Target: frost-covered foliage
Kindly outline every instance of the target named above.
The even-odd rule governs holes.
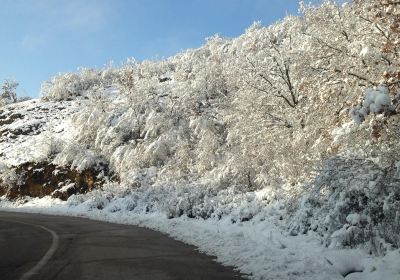
[[[330,160],[323,166],[323,170],[309,186],[309,195],[303,199],[302,206],[297,212],[289,226],[292,233],[306,232],[310,230],[318,232],[326,241],[326,245],[334,248],[351,247],[365,243],[372,254],[382,254],[392,247],[398,248],[400,244],[400,237],[398,233],[400,229],[400,191],[399,187],[400,179],[397,169],[383,169],[373,162],[360,159],[346,159],[338,157]]]
[[[17,100],[16,88],[17,88],[19,84],[14,80],[5,80],[1,88],[0,99],[0,107],[5,105],[17,102],[18,98]]]
[[[41,95],[44,100],[58,101],[65,100],[72,100],[78,97],[86,98],[89,90],[98,87],[105,87],[110,86],[113,82],[114,76],[110,67],[102,71],[98,71],[93,69],[87,69],[85,68],[76,73],[71,73],[59,74],[50,80],[43,83],[41,89]]]
[[[359,124],[363,122],[370,113],[378,114],[382,113],[387,114],[394,112],[392,101],[389,95],[389,91],[387,87],[383,86],[380,86],[375,89],[370,88],[366,90],[364,98],[362,104],[352,109],[351,109],[350,113],[354,121]]]
[[[6,165],[2,163],[0,163],[0,183],[8,187],[12,185],[19,185],[22,181],[22,174],[16,174],[15,170]]]
[[[145,202],[150,210],[153,202],[170,217],[185,216],[217,219],[221,210],[233,213],[238,209],[225,207],[219,195],[237,191],[242,200],[251,200],[251,193],[261,189],[268,193],[269,200],[281,200],[292,217],[288,223],[293,234],[315,229],[322,236],[326,245],[378,247],[366,244],[381,239],[392,247],[399,247],[398,225],[390,227],[384,218],[397,216],[396,169],[400,160],[400,130],[398,113],[400,76],[398,3],[387,0],[354,1],[343,6],[327,0],[319,6],[301,5],[302,16],[290,17],[266,28],[255,22],[241,37],[229,39],[216,36],[209,38],[202,48],[186,51],[161,61],[142,61],[128,60],[123,66],[97,70],[84,69],[79,72],[59,75],[43,85],[43,100],[72,100],[85,103],[73,117],[70,125],[76,137],[63,142],[50,159],[61,165],[68,164],[78,169],[105,164],[118,174],[122,184],[135,196],[136,192],[158,188],[167,193],[179,193],[179,199],[171,194],[164,206],[160,206],[164,198],[156,195]],[[248,214],[238,214],[238,220],[251,219],[263,205],[250,209]],[[374,187],[369,183],[375,171],[386,176]],[[355,200],[364,196],[368,198],[357,206]],[[353,162],[374,163],[357,165]],[[348,171],[340,170],[349,164]],[[355,125],[350,115],[360,124]],[[375,194],[378,187],[383,192]]]
[[[62,144],[58,147],[62,149],[56,154],[54,160],[53,158],[53,163],[62,166],[71,166],[71,168],[80,172],[91,168],[97,170],[101,170],[107,163],[99,155],[92,151],[84,148],[74,143],[65,144],[61,143]]]

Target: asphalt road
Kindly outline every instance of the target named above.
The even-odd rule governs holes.
[[[113,224],[78,218],[29,214],[0,212],[0,280],[16,279],[20,280],[35,279],[66,279],[70,280],[81,279],[115,279],[119,280],[128,279],[147,279],[151,280],[164,279],[241,279],[239,274],[231,268],[224,267],[214,261],[212,257],[200,253],[193,247],[172,239],[160,233],[150,230],[133,226]]]

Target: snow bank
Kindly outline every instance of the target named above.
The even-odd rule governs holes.
[[[240,221],[235,213],[225,215],[208,219],[196,218],[190,218],[186,215],[172,218],[156,204],[162,196],[166,195],[165,190],[154,189],[140,192],[132,192],[120,186],[114,193],[106,191],[97,191],[84,195],[73,196],[66,202],[46,197],[41,199],[31,199],[23,204],[0,201],[1,210],[11,211],[32,212],[57,215],[66,215],[82,217],[104,221],[142,226],[163,232],[178,240],[197,246],[200,251],[217,257],[217,261],[225,265],[234,266],[251,279],[333,279],[342,279],[346,274],[348,279],[389,279],[397,279],[400,275],[399,263],[400,251],[393,251],[388,254],[383,259],[370,257],[360,250],[332,250],[322,246],[320,237],[312,232],[305,235],[291,236],[285,233],[283,229],[284,222],[281,218],[286,214],[279,203],[267,205],[257,212],[251,220]],[[239,212],[251,212],[250,208],[256,208],[264,202],[259,197],[264,197],[259,193],[249,193],[247,197],[254,197],[253,201],[240,205],[236,204],[244,198],[235,199],[234,193],[220,195],[221,202],[225,196],[226,205],[221,207],[235,209]],[[150,209],[145,205],[154,205]]]

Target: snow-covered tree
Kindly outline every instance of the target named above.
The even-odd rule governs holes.
[[[17,88],[19,84],[14,80],[10,80],[8,79],[4,81],[2,87],[1,86],[0,102],[0,106],[3,105],[17,102],[17,97],[16,88]]]

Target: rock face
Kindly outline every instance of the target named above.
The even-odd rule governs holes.
[[[0,182],[0,195],[5,195],[9,199],[14,199],[25,196],[38,197],[42,197],[48,195],[65,200],[74,193],[84,193],[100,186],[104,183],[103,175],[108,175],[108,168],[104,167],[101,169],[89,169],[81,171],[73,170],[69,167],[60,167],[48,162],[38,163],[33,163],[29,162],[16,167],[15,172],[19,177],[18,183],[6,186]]]

